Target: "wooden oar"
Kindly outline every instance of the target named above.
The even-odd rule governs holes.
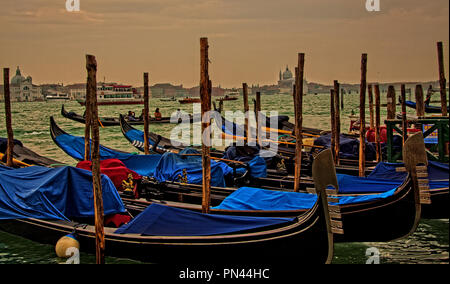
[[[29,167],[33,165],[28,164],[13,158],[13,160],[12,158],[14,164],[26,167]],[[0,160],[2,160],[3,159],[5,155],[2,153],[0,153]]]

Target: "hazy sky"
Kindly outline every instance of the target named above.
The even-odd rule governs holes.
[[[55,82],[73,83],[84,82],[86,77],[85,53],[96,55],[98,64],[98,79],[138,85],[142,85],[142,72],[150,72],[150,84],[169,82],[191,87],[199,83],[199,37],[208,37],[210,48],[210,76],[214,86],[220,85],[226,87],[241,86],[242,82],[253,84],[276,84],[279,70],[289,65],[293,70],[299,52],[304,52],[306,57],[305,73],[308,81],[330,84],[336,79],[342,82],[357,83],[360,78],[360,61],[362,53],[368,53],[368,80],[380,82],[438,80],[436,41],[444,41],[446,77],[448,81],[449,8],[449,0],[380,0],[381,12],[368,12],[365,7],[366,0],[135,0],[80,0],[81,12],[66,12],[66,0],[0,0],[0,67],[11,67],[13,75],[18,64],[25,76],[31,75],[35,84]]]

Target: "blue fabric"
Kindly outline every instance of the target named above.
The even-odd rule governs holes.
[[[258,156],[257,156],[248,162],[248,163],[250,170],[250,175],[255,178],[263,178],[267,177],[267,166],[266,162],[262,157]]]
[[[0,172],[3,171],[9,170],[13,170],[13,168],[5,166],[1,164],[0,165]]]
[[[161,157],[159,154],[149,155],[137,155],[118,152],[104,146],[100,145],[100,160],[117,159],[123,162],[126,167],[142,176],[153,176],[157,165]],[[67,134],[63,134],[56,137],[55,139],[58,146],[65,151],[68,155],[77,160],[84,160],[84,138]]]
[[[231,210],[254,210],[269,211],[273,210],[277,211],[296,210],[306,210],[312,208],[317,200],[317,195],[315,194],[280,191],[273,191],[256,188],[242,187],[224,199],[219,206],[214,207],[214,209]],[[356,196],[348,195],[339,197],[339,203],[329,203],[335,205],[353,204],[379,200],[393,195],[398,187],[391,188],[389,190],[381,193]]]
[[[208,214],[204,214],[182,209],[174,208],[156,204],[152,204],[130,222],[116,230],[115,233],[122,234],[135,234],[161,236],[203,236],[225,234],[233,233],[291,222],[296,218],[273,218],[232,216]]]
[[[260,151],[259,147],[251,146],[240,147],[240,151],[239,152],[237,146],[229,146],[225,151],[223,157],[225,159],[245,162],[249,165],[250,175],[255,178],[260,178],[267,177],[267,163],[272,158],[265,159],[258,155]],[[243,151],[242,152],[246,153],[237,153]]]
[[[159,162],[156,167],[154,176],[159,182],[172,181],[179,181],[179,175],[183,175],[183,170],[186,169],[187,175],[188,183],[195,184],[202,184],[202,163],[201,156],[184,156],[170,152],[163,154]],[[224,163],[219,163],[212,160],[211,163],[211,186],[225,187],[225,176],[233,173],[233,169]]]
[[[377,179],[366,177],[360,177],[342,174],[337,174],[337,178],[339,187],[339,193],[376,193],[385,192],[397,187],[404,181],[402,180],[397,180]]]
[[[430,189],[444,188],[449,187],[449,164],[441,163],[439,162],[429,161],[428,168],[428,177],[429,181]],[[402,167],[405,165],[402,163],[383,163],[378,164],[368,177],[369,178],[374,179],[396,181],[400,184],[402,180],[406,179],[407,173],[403,172],[397,172],[396,169],[398,167]]]
[[[63,150],[70,156],[78,160],[84,160],[84,137],[79,136],[75,136],[67,134],[63,134],[56,137],[55,141],[59,147]],[[99,148],[100,154],[100,160],[111,159],[117,159],[121,160],[124,159],[129,158],[132,154],[118,152],[102,145],[101,144]]]
[[[308,209],[312,208],[317,200],[317,195],[315,194],[302,193],[292,192],[274,191],[248,187],[242,187],[235,191],[222,201],[220,205],[213,209],[232,210],[266,210],[268,211],[273,210],[278,211]]]
[[[0,172],[0,219],[34,218],[43,219],[57,219],[68,220],[73,217],[90,217],[94,216],[92,181],[92,173],[88,171],[72,167],[49,168],[34,166],[25,168],[4,171]],[[103,196],[103,200],[104,214],[107,215],[125,212],[125,208],[117,191],[111,180],[106,176],[102,175],[101,180]]]
[[[355,138],[349,138],[348,136],[341,134],[340,137],[340,150],[339,154],[341,159],[359,159],[359,140]],[[323,135],[315,139],[314,145],[319,146],[325,147],[327,149],[331,147],[331,133]],[[374,160],[376,157],[376,148],[374,143],[368,142],[366,140],[366,150],[365,154],[367,160]]]
[[[349,195],[343,196],[339,196],[339,203],[334,203],[330,202],[331,205],[337,205],[354,204],[368,202],[374,201],[387,198],[393,195],[397,189],[397,187],[395,187],[385,192],[373,194],[363,195],[353,196]]]

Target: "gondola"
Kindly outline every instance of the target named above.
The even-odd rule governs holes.
[[[425,112],[428,113],[442,113],[442,108],[439,106],[433,106],[425,104],[424,106],[425,108]],[[406,106],[407,106],[411,108],[416,109],[416,103],[411,101],[406,101]],[[447,112],[449,111],[449,107],[447,105]]]
[[[85,122],[85,117],[81,115],[77,114],[73,112],[67,112],[64,107],[64,105],[62,105],[61,111],[61,115],[64,117],[77,122],[84,124]],[[100,117],[99,120],[100,124],[105,127],[110,126],[118,126],[121,124],[120,123],[118,118],[108,117]],[[149,123],[154,124],[158,124],[171,123],[171,118],[169,117],[164,117],[160,119],[162,120],[157,120],[153,118],[149,118]],[[128,123],[134,125],[143,125],[145,121],[141,120],[131,121],[129,119]]]
[[[232,97],[224,96],[226,97],[222,97],[215,100],[218,101],[231,101],[238,100],[238,98],[236,97]]]
[[[35,165],[49,167],[56,167],[62,165],[62,163],[53,159],[48,158],[40,155],[35,152],[24,146],[22,142],[18,140],[14,140],[13,156],[13,160],[15,167],[19,167]],[[0,159],[6,163],[6,154],[5,156],[7,145],[7,138],[0,138]]]
[[[333,230],[324,183],[321,188],[317,188],[318,198],[312,208],[293,218],[278,218],[239,216],[207,215],[159,205],[151,205],[129,223],[119,228],[105,227],[106,255],[136,259],[156,263],[274,263],[286,263],[294,261],[296,263],[331,263],[333,254]],[[8,218],[0,220],[0,229],[38,242],[54,244],[63,236],[74,232],[82,250],[93,252],[95,243],[95,229],[90,220],[85,218],[82,222],[34,218]],[[151,233],[148,229],[142,230],[138,229],[147,219],[152,215]],[[155,217],[163,214],[163,219]]]
[[[429,202],[434,198],[429,195],[429,191],[421,187],[419,178],[423,173],[417,175],[417,165],[427,163],[425,152],[421,148],[423,144],[423,138],[416,135],[410,139],[404,149],[411,159],[406,163],[409,172],[401,185],[395,187],[383,194],[366,194],[339,193],[339,188],[335,174],[330,183],[324,182],[325,178],[321,179],[314,177],[316,187],[333,185],[338,191],[330,191],[329,196],[330,200],[336,199],[330,209],[340,216],[336,230],[343,228],[345,233],[334,236],[337,242],[384,242],[406,237],[415,231],[421,218],[422,208],[431,208]],[[286,217],[298,215],[307,209],[273,210],[273,203],[264,209],[249,209],[254,207],[255,200],[249,198],[248,202],[252,205],[247,204],[241,208],[230,209],[229,205],[216,207],[211,210],[214,214],[228,214],[232,215],[241,214],[260,216],[281,216]],[[328,159],[322,158],[322,167],[318,168],[313,166],[313,173],[324,172],[334,168],[330,150],[325,150],[318,155],[323,157],[328,155]],[[149,201],[124,199],[125,204],[131,208],[138,211],[159,200]],[[191,210],[201,210],[201,206],[177,202],[164,202],[165,204]],[[270,195],[266,195],[262,199],[270,200]]]
[[[187,97],[178,101],[180,102],[178,103],[183,104],[188,104],[199,103],[201,102],[200,98],[191,98]]]
[[[370,190],[335,194],[338,198],[344,200],[339,210],[342,214],[343,227],[349,229],[345,235],[337,237],[337,241],[386,241],[403,237],[414,231],[420,219],[421,213],[419,190],[414,184],[414,178],[407,174],[402,184],[392,183],[390,189],[380,193],[370,193]],[[166,183],[147,184],[145,190],[153,191],[149,195],[143,194],[148,200],[135,200],[124,197],[127,208],[140,212],[148,205],[161,202],[175,207],[192,210],[200,210],[201,198],[201,185],[191,185],[174,182]],[[212,212],[219,214],[244,214],[262,216],[292,216],[300,213],[305,210],[271,210],[267,208],[265,210],[223,209],[213,207]],[[408,143],[404,149],[410,153],[415,153],[407,155],[421,158],[420,144],[416,141],[424,138],[416,135],[409,138]],[[237,190],[228,188],[213,188],[212,194],[214,199],[213,205],[217,205],[228,196]],[[424,160],[415,160],[408,163],[412,164],[426,163],[426,155]],[[356,188],[358,182],[357,177],[353,184]],[[334,165],[330,162],[328,166],[334,170]],[[433,205],[422,205],[431,209]],[[429,199],[433,200],[435,196],[431,195]],[[325,149],[320,155],[325,152],[331,152]],[[416,148],[409,147],[412,143]],[[309,183],[310,188],[315,183]],[[388,231],[382,228],[389,228]],[[444,210],[440,207],[439,211]]]

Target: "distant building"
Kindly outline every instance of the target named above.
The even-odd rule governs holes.
[[[181,97],[185,97],[188,92],[187,90],[183,88],[183,85],[173,85],[169,83],[159,83],[150,87],[151,93],[153,98],[160,98]]]
[[[82,83],[78,84],[74,84],[66,86],[67,90],[68,88],[69,96],[74,100],[85,100],[86,94],[86,83]]]
[[[289,70],[288,66],[286,66],[286,70],[282,73],[280,69],[278,85],[279,91],[281,93],[285,93],[292,94],[293,90],[293,86],[295,85],[295,79],[292,72]],[[306,94],[308,93],[308,85],[306,80],[304,78],[303,83],[303,93]]]
[[[11,80],[10,85],[10,89],[11,101],[21,102],[26,101],[36,101],[43,100],[42,90],[40,86],[34,85],[32,83],[32,77],[30,76],[26,77],[22,76],[19,67],[17,67],[16,74]]]

